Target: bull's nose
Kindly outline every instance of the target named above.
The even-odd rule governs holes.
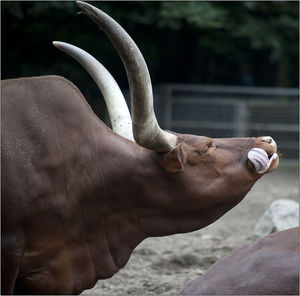
[[[266,143],[274,147],[276,152],[277,150],[277,145],[273,138],[269,136],[265,136],[263,137],[262,137],[261,141]]]

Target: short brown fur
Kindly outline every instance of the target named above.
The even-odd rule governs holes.
[[[204,274],[187,285],[183,290],[181,295],[299,295],[299,228],[296,228],[279,232],[265,237],[247,246],[237,249],[211,266]]]

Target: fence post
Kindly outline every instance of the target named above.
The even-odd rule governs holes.
[[[244,100],[239,100],[236,106],[235,117],[234,121],[236,126],[234,136],[237,137],[246,137],[247,135],[247,130],[248,112],[248,105],[246,101]]]

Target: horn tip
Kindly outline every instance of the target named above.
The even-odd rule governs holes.
[[[83,1],[76,1],[77,6],[82,9],[86,8],[90,8],[92,6],[90,4]]]
[[[52,44],[57,48],[61,48],[61,47],[63,44],[63,42],[57,41],[52,41]]]
[[[86,14],[91,18],[97,17],[98,15],[104,13],[101,10],[86,2],[82,1],[76,1],[77,6],[80,8],[82,13]]]

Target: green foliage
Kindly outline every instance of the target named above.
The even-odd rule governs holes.
[[[205,28],[206,29],[218,29],[223,27],[224,25],[227,13],[227,10],[220,7],[216,5],[212,2],[162,2],[161,7],[159,13],[159,19],[158,25],[163,27],[164,26],[174,30],[178,30],[187,24],[195,29]]]
[[[183,82],[233,84],[240,84],[240,68],[246,66],[257,85],[298,86],[298,61],[299,5],[298,1],[249,1],[245,2],[211,1],[131,1],[106,1],[93,3],[118,21],[132,36],[140,48],[148,64],[154,82]],[[52,47],[51,40],[66,41],[83,48],[98,58],[110,70],[122,87],[127,87],[125,72],[118,56],[108,39],[98,30],[96,26],[83,15],[77,15],[78,10],[74,2],[56,1],[45,2],[41,1],[2,1],[2,46],[3,78],[54,73],[78,79],[82,85],[93,88],[90,78],[74,61]]]

